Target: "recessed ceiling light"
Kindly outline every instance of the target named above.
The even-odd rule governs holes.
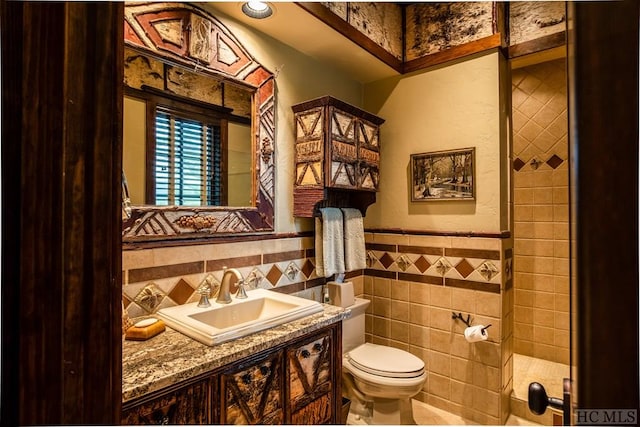
[[[257,19],[263,19],[268,17],[272,15],[273,11],[269,4],[265,2],[259,1],[250,1],[242,4],[242,9],[243,13],[248,16]]]

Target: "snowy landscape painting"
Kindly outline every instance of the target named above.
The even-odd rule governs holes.
[[[463,149],[415,154],[411,155],[411,201],[474,200],[475,196],[475,179],[474,175],[475,161],[475,148],[465,148]]]

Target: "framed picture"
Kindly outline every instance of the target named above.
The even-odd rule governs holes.
[[[471,200],[475,200],[475,148],[466,148],[462,149],[416,154],[411,154],[411,201],[417,201]]]

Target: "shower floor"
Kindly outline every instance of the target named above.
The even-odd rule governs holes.
[[[537,382],[543,385],[548,396],[562,399],[563,393],[563,379],[570,377],[570,367],[567,365],[519,354],[513,354],[513,392],[511,400],[511,413],[519,417],[534,421],[543,425],[553,425],[553,413],[558,414],[562,412],[549,409],[543,415],[539,416],[531,413],[528,407],[528,387],[531,382]]]

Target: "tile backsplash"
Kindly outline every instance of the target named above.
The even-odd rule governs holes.
[[[212,274],[217,283],[221,281],[224,267],[237,268],[246,279],[253,274],[256,278],[255,285],[262,288],[297,294],[313,299],[321,300],[322,285],[326,282],[325,278],[319,278],[315,273],[315,257],[313,238],[291,238],[232,243],[161,248],[123,251],[123,300],[130,317],[137,317],[150,314],[160,308],[197,301],[200,295],[195,291],[208,274]],[[359,276],[362,272],[355,272],[349,276]]]

